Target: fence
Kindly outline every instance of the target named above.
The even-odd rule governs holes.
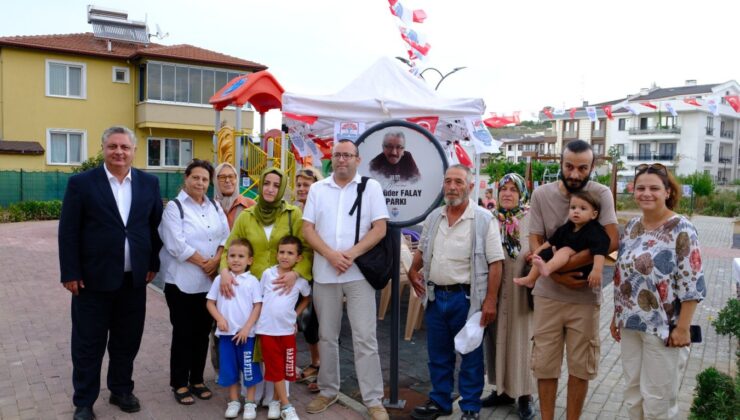
[[[23,201],[37,201],[62,200],[66,189],[67,182],[72,173],[56,171],[52,172],[32,172],[20,170],[22,171],[0,171],[0,207],[6,207],[11,204]],[[160,183],[160,191],[163,198],[168,199],[175,198],[181,188],[183,181],[183,172],[149,172],[158,178]],[[208,192],[212,195],[212,185]]]

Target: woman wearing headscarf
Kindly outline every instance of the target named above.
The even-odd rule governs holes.
[[[528,302],[527,288],[514,284],[513,278],[523,275],[527,265],[526,258],[530,252],[528,244],[528,202],[529,194],[523,178],[515,173],[508,173],[498,181],[498,206],[494,213],[499,223],[505,256],[498,305],[498,311],[496,323],[488,327],[485,338],[487,375],[489,382],[497,387],[490,395],[482,400],[482,406],[488,407],[518,403],[518,413],[521,419],[534,419],[534,410],[532,395],[536,389],[530,366],[532,327],[532,312]]]
[[[218,165],[215,170],[216,181],[214,190],[215,200],[219,202],[224,210],[227,216],[229,227],[232,228],[237,217],[244,210],[257,203],[253,200],[238,193],[238,180],[236,170],[230,163],[225,162]]]
[[[287,235],[297,236],[303,244],[302,258],[291,272],[279,276],[273,283],[277,289],[283,289],[278,293],[286,293],[292,289],[299,276],[308,280],[312,280],[312,268],[313,252],[302,237],[302,211],[297,206],[287,203],[284,199],[287,182],[285,175],[279,168],[266,168],[260,176],[259,193],[255,205],[241,212],[234,224],[226,243],[226,249],[234,238],[246,239],[251,243],[254,251],[253,260],[249,270],[259,280],[265,270],[277,264],[277,250],[280,239]],[[226,255],[224,254],[221,261],[221,293],[228,298],[233,296],[233,278],[226,265]],[[270,411],[267,416],[273,419],[276,412],[279,417],[280,401],[272,401],[272,386],[266,386],[262,405],[270,404]]]

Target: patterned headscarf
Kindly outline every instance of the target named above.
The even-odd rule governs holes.
[[[519,254],[521,250],[521,244],[519,224],[520,220],[526,215],[529,209],[528,205],[529,195],[525,181],[521,176],[515,173],[510,173],[503,176],[498,182],[498,191],[508,182],[512,182],[519,192],[519,202],[518,206],[512,209],[504,209],[500,207],[501,203],[500,197],[497,201],[499,207],[493,212],[499,222],[501,232],[502,244],[508,254],[512,258],[516,258]]]
[[[249,209],[253,211],[257,220],[259,221],[262,226],[268,226],[274,224],[277,217],[284,209],[286,204],[283,198],[286,187],[286,178],[284,174],[280,169],[273,167],[264,170],[260,177],[259,195],[256,200],[257,204]],[[280,177],[280,186],[274,202],[270,203],[266,201],[263,196],[263,191],[262,187],[266,176],[273,173]]]

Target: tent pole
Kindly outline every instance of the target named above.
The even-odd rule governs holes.
[[[214,164],[218,164],[218,132],[220,128],[220,110],[215,110],[214,132],[212,140],[213,144],[213,160]]]
[[[476,152],[475,155],[475,169],[476,167],[475,176],[475,186],[474,191],[473,200],[477,205],[480,194],[480,181],[481,159],[481,154]]]

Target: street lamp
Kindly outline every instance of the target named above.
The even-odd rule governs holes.
[[[462,66],[464,67],[457,67],[445,74],[444,74],[439,70],[433,67],[429,67],[423,70],[419,75],[422,79],[426,80],[422,75],[429,70],[436,72],[440,78],[439,82],[435,85],[435,92],[444,80],[449,76],[468,67]],[[401,57],[395,57],[395,58],[411,67],[413,65],[408,59]]]

